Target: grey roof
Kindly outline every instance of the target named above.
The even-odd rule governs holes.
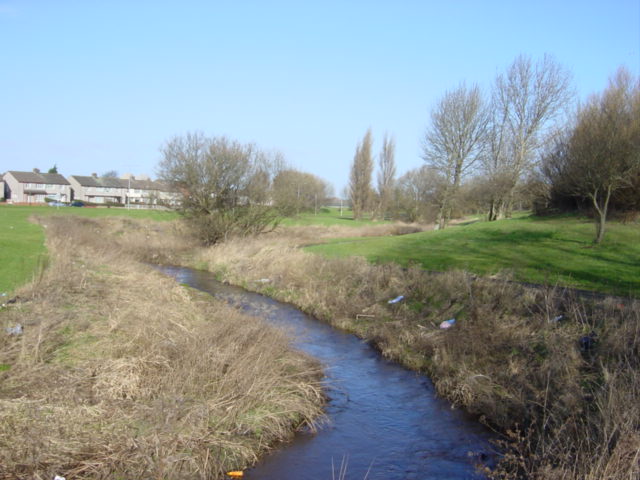
[[[126,179],[111,177],[78,176],[77,176],[70,176],[83,187],[102,187],[149,190],[164,191],[172,191],[166,183],[157,181],[147,180]]]
[[[69,182],[61,174],[47,173],[24,172],[12,171],[8,171],[18,182],[23,183],[57,184],[60,185],[69,185]]]
[[[112,177],[105,177],[83,176],[73,176],[69,177],[72,178],[76,181],[82,186],[87,187],[99,187],[122,188],[127,188],[128,186],[127,181],[120,179]]]

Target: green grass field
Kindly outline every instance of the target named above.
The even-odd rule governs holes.
[[[17,206],[0,204],[0,304],[9,297],[14,289],[31,279],[38,266],[38,262],[44,262],[46,258],[46,249],[44,243],[44,234],[42,228],[28,220],[31,215],[76,215],[90,217],[99,217],[113,215],[124,215],[136,218],[149,218],[157,220],[167,220],[176,218],[176,213],[151,210],[139,210],[63,207],[59,208],[44,206]]]
[[[284,226],[302,226],[311,225],[334,226],[346,226],[351,227],[368,226],[376,224],[385,223],[380,221],[374,221],[367,219],[353,220],[353,211],[345,207],[341,213],[339,207],[323,207],[318,209],[317,215],[313,212],[300,214],[294,217],[286,218],[282,219],[280,224]]]
[[[640,228],[636,225],[625,225],[610,221],[603,245],[593,246],[594,226],[591,220],[567,216],[563,217],[541,218],[531,216],[495,222],[480,222],[452,227],[442,231],[435,231],[392,237],[375,237],[332,240],[326,244],[307,247],[308,251],[331,256],[359,255],[375,263],[396,262],[404,265],[417,264],[428,270],[439,271],[462,269],[479,274],[493,274],[503,271],[511,271],[515,280],[544,284],[556,284],[622,295],[640,296]]]

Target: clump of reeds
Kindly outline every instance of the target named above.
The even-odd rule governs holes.
[[[311,424],[321,413],[322,397],[318,364],[291,348],[284,334],[213,299],[191,292],[134,260],[131,251],[139,258],[152,259],[156,247],[164,258],[173,258],[184,249],[177,235],[172,239],[162,229],[172,226],[145,224],[128,225],[126,220],[92,220],[64,217],[45,221],[50,257],[49,267],[18,293],[19,302],[0,311],[0,419],[0,478],[53,478],[54,474],[74,478],[221,478],[226,470],[241,468],[253,463],[259,454],[278,441],[288,438],[296,428]],[[6,336],[5,328],[20,323],[25,327],[23,335]]]
[[[402,269],[395,265],[372,265],[360,258],[335,259],[308,254],[293,246],[304,243],[304,233],[294,229],[291,238],[276,235],[217,245],[201,253],[199,260],[224,279],[292,303],[314,315],[371,341],[384,355],[430,374],[439,394],[458,406],[475,414],[501,434],[502,461],[490,475],[496,478],[630,479],[640,477],[640,303],[632,300],[582,298],[569,291],[551,287],[532,290],[511,282],[507,278],[483,279],[459,271],[433,275],[416,268]],[[441,321],[456,318],[455,327],[445,330],[439,328]],[[403,294],[403,301],[389,305],[388,300]]]

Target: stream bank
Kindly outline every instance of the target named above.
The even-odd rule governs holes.
[[[236,306],[245,313],[258,316],[288,332],[293,338],[293,346],[320,360],[327,375],[324,383],[329,399],[326,410],[326,419],[320,425],[317,433],[301,432],[281,449],[269,455],[246,473],[244,478],[264,480],[288,478],[297,479],[329,479],[336,475],[343,461],[347,469],[347,478],[379,480],[484,478],[474,467],[490,456],[489,431],[460,411],[454,410],[443,400],[436,397],[433,385],[426,376],[417,374],[383,358],[364,341],[305,315],[291,305],[280,303],[270,298],[218,282],[212,273],[177,267],[158,267],[179,282],[209,293]]]

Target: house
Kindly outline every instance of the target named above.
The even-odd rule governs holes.
[[[142,175],[137,178],[130,174],[125,174],[122,178],[108,177],[98,177],[94,174],[90,176],[70,176],[69,180],[73,191],[73,199],[95,204],[124,204],[138,208],[154,207],[161,205],[174,205],[177,201],[177,196],[164,183],[150,180],[147,176]]]
[[[71,188],[70,184],[62,175],[55,173],[41,173],[37,168],[32,172],[8,171],[2,178],[5,185],[4,189],[7,202],[15,204],[19,203],[30,204],[44,204],[47,200],[67,202],[71,200]]]
[[[69,182],[73,191],[73,199],[96,204],[121,204],[125,203],[127,194],[127,184],[120,179],[112,177],[98,177],[95,173],[90,176],[69,176]]]
[[[121,181],[126,182],[128,187],[128,204],[133,205],[156,206],[160,205],[167,206],[172,206],[177,204],[179,197],[168,185],[160,181],[154,181],[145,175],[140,175],[136,177],[130,174],[124,174]]]

